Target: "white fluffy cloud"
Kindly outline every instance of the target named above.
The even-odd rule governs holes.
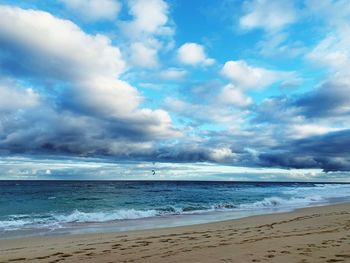
[[[241,89],[256,89],[263,88],[277,81],[279,77],[279,73],[269,70],[262,68],[250,66],[246,62],[242,60],[236,61],[229,61],[225,63],[221,71],[222,75],[230,80],[236,86]]]
[[[222,148],[217,148],[211,149],[211,151],[209,153],[210,158],[215,161],[220,162],[232,162],[237,156],[230,148],[224,147],[220,147]]]
[[[158,66],[158,64],[157,49],[148,46],[141,42],[134,42],[136,43],[131,44],[130,51],[130,56],[132,64],[138,66],[146,68],[153,68]]]
[[[162,0],[130,0],[129,3],[130,13],[134,18],[132,22],[129,25],[128,29],[134,31],[130,33],[135,33],[139,34],[140,32],[153,33],[164,33],[169,29],[165,26],[168,21],[168,6],[166,2]]]
[[[223,104],[232,105],[240,107],[250,106],[249,105],[253,103],[251,98],[246,96],[243,92],[232,84],[226,84],[221,91],[218,96],[218,102]]]
[[[130,21],[120,21],[119,24],[121,31],[127,39],[124,49],[126,54],[129,54],[129,59],[130,63],[138,67],[151,68],[157,67],[159,63],[158,58],[158,52],[167,50],[172,44],[173,29],[169,24],[169,20],[168,16],[169,10],[168,4],[162,0],[129,0],[128,2],[129,12],[132,18]]]
[[[38,105],[39,103],[39,96],[36,92],[29,88],[25,89],[20,89],[12,87],[9,87],[5,84],[1,84],[0,82],[0,112],[3,111],[13,111],[19,109],[24,109],[34,107]]]
[[[208,58],[206,54],[203,46],[196,43],[184,43],[177,51],[177,57],[180,62],[184,64],[193,65],[203,64],[204,65],[211,65],[215,62],[213,58]]]
[[[60,0],[67,8],[77,14],[84,19],[91,21],[95,21],[101,19],[112,20],[116,18],[120,10],[120,3],[116,0]]]
[[[166,111],[145,109],[139,107],[143,98],[135,88],[117,78],[124,70],[125,64],[117,47],[113,46],[107,37],[100,35],[88,35],[70,21],[57,18],[46,12],[29,10],[6,6],[0,6],[0,32],[1,46],[0,53],[4,54],[1,62],[2,72],[9,70],[8,64],[17,69],[10,74],[17,74],[18,78],[25,78],[29,75],[37,81],[45,83],[47,79],[61,87],[65,86],[65,104],[70,104],[70,110],[77,110],[102,118],[111,118],[117,122],[122,121],[124,125],[149,132],[149,136],[170,136],[178,134],[172,127],[170,118]],[[18,52],[22,57],[17,57]],[[26,59],[26,63],[21,62]]]
[[[246,3],[246,12],[240,19],[239,23],[241,28],[246,29],[250,29],[261,28],[268,31],[274,31],[279,30],[288,25],[295,22],[297,19],[297,11],[293,5],[293,1],[285,0],[253,0]]]
[[[29,63],[17,63],[23,68],[22,70],[34,71],[54,77],[64,79],[93,77],[101,75],[112,77],[116,77],[124,71],[125,63],[122,58],[120,51],[117,47],[112,46],[109,39],[102,35],[89,35],[85,33],[76,25],[68,20],[59,19],[46,12],[31,10],[26,10],[18,8],[5,6],[0,6],[0,37],[3,43],[2,52],[14,52],[18,49],[24,50]]]

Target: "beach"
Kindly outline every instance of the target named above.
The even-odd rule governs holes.
[[[234,0],[212,1],[166,0],[0,0],[0,263],[313,263],[350,262],[350,0]]]
[[[350,203],[299,209],[292,212],[255,216],[240,219],[211,223],[178,227],[150,230],[97,234],[37,237],[7,240],[0,240],[0,262],[160,262],[282,262],[286,263],[291,262],[350,262]]]

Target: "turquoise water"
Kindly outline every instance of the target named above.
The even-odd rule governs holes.
[[[0,238],[30,235],[64,234],[130,230],[208,222],[259,214],[292,210],[296,208],[326,204],[350,200],[350,184],[281,183],[239,182],[172,182],[156,181],[0,181]]]

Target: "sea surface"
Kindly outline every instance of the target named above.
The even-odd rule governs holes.
[[[0,239],[44,235],[59,235],[134,230],[194,224],[238,218],[254,215],[278,212],[290,211],[298,208],[323,205],[350,201],[350,184],[310,183],[228,182],[167,181],[0,181]]]

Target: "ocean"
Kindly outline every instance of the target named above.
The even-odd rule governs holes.
[[[29,236],[74,234],[134,230],[186,225],[232,219],[261,214],[290,211],[299,208],[350,201],[350,184],[314,183],[242,182],[210,182],[188,181],[0,181],[0,239]]]

